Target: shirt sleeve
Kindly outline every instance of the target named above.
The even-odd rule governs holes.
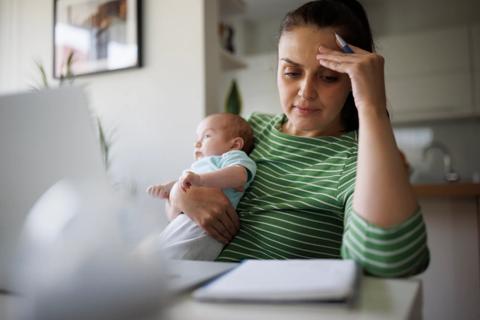
[[[339,195],[344,202],[344,232],[342,242],[341,253],[342,259],[353,259],[361,265],[366,274],[382,277],[401,277],[414,275],[422,272],[427,268],[430,258],[427,242],[426,228],[420,208],[407,220],[393,227],[383,228],[368,222],[353,210],[352,206],[353,200],[356,170],[356,156],[354,161],[348,161],[345,166],[344,173],[339,181]]]
[[[239,165],[245,168],[247,171],[248,178],[247,179],[247,184],[251,183],[256,173],[256,164],[245,152],[236,150],[225,153],[222,157],[221,162],[221,167],[223,168],[235,165]]]

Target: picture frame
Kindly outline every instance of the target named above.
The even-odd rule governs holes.
[[[53,49],[53,78],[61,79],[127,69],[138,68],[142,66],[141,0],[54,0]]]

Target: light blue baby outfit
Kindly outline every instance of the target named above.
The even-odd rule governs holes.
[[[181,214],[171,221],[160,235],[149,238],[142,246],[147,252],[158,251],[163,257],[174,259],[209,260],[214,260],[219,254],[223,248],[224,244],[207,235],[200,227],[185,214]],[[199,174],[211,172],[224,168],[236,165],[242,166],[246,169],[248,177],[242,192],[231,188],[222,190],[235,208],[246,190],[253,180],[256,172],[256,164],[244,151],[234,150],[225,153],[219,156],[211,156],[202,158],[194,162],[189,170]]]
[[[245,190],[253,180],[256,170],[256,165],[254,161],[248,157],[244,151],[234,150],[225,153],[220,156],[212,156],[201,158],[193,163],[190,170],[196,173],[206,173],[211,172],[234,165],[240,165],[247,169],[248,177],[247,181],[242,192],[240,192],[232,188],[223,190],[224,194],[228,197],[230,201],[235,209],[243,195]]]

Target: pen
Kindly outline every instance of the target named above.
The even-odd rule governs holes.
[[[336,39],[339,44],[341,48],[344,53],[354,53],[353,51],[343,39],[336,33],[335,34]]]

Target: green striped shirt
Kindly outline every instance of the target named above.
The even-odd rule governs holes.
[[[392,277],[411,275],[421,272],[427,267],[429,260],[429,253],[426,243],[426,230],[422,215],[418,212],[401,224],[392,228],[384,229],[369,223],[352,210],[353,191],[355,183],[358,139],[356,130],[337,137],[328,136],[312,138],[293,136],[282,133],[279,128],[286,119],[284,115],[274,116],[254,113],[249,120],[255,134],[255,148],[250,155],[257,165],[257,173],[253,182],[246,191],[237,208],[241,221],[239,233],[224,249],[216,260],[223,261],[239,261],[245,259],[268,259],[335,258],[354,259],[361,265],[366,273],[379,276]]]

